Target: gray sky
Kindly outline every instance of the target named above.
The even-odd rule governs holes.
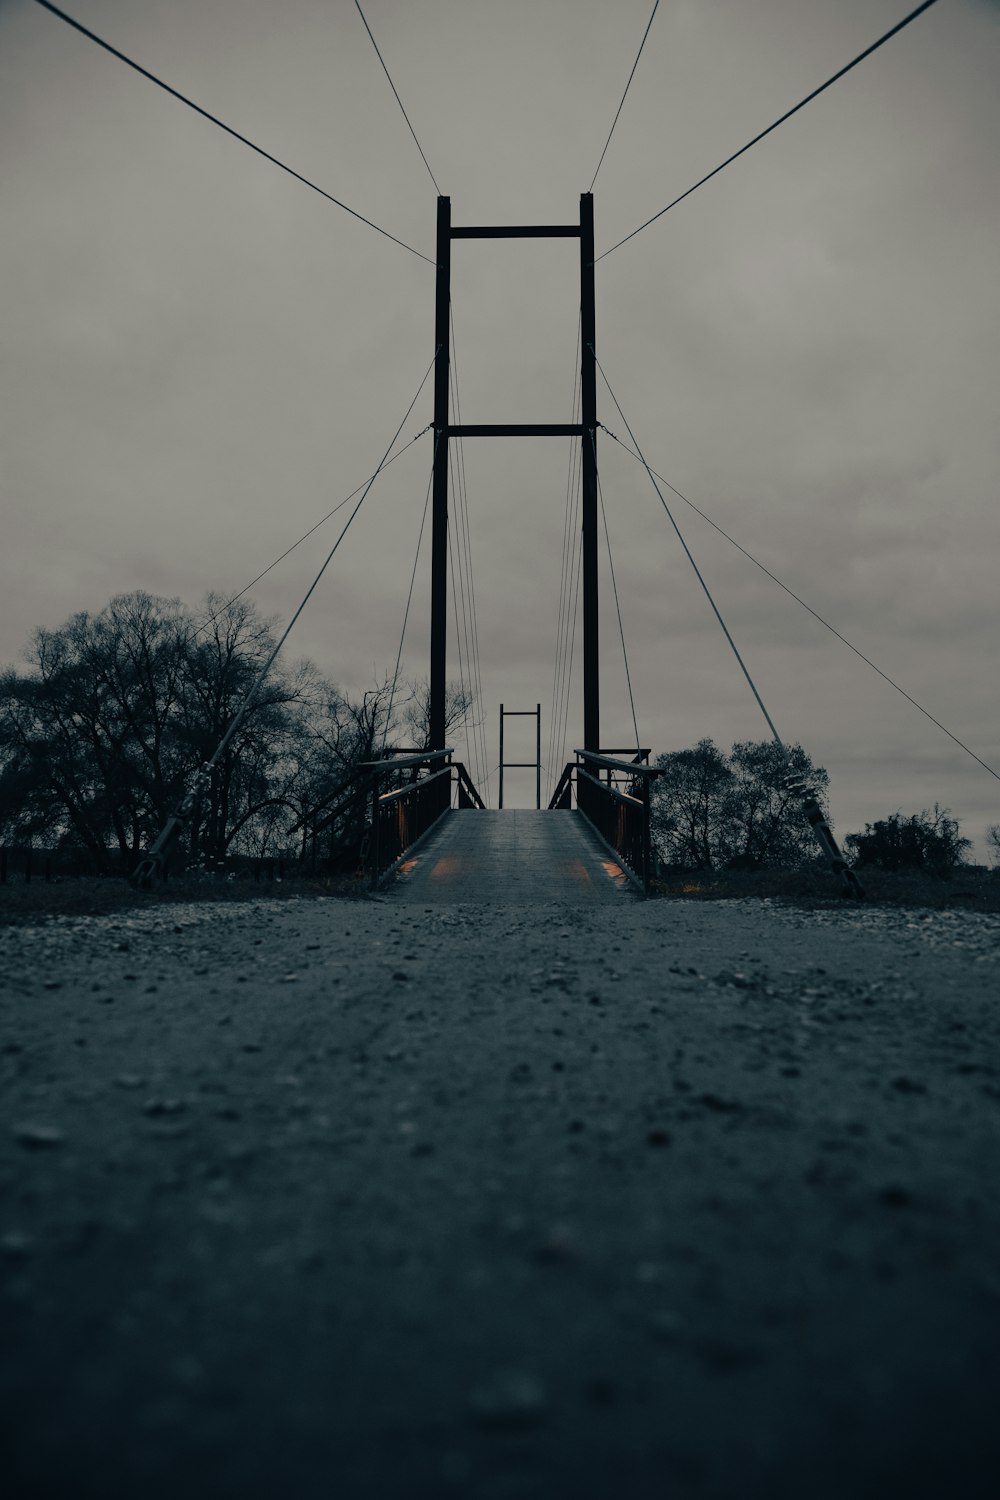
[[[1000,765],[997,671],[997,468],[1000,5],[944,0],[723,174],[597,266],[598,353],[649,460],[988,761]],[[375,468],[433,353],[433,270],[261,160],[28,0],[0,2],[0,164],[2,168],[0,437],[5,542],[0,560],[0,662],[15,661],[31,632],[135,587],[196,603],[208,588],[234,593]],[[575,222],[651,10],[651,0],[367,0],[366,14],[456,222]],[[433,258],[436,194],[350,0],[66,0],[79,20],[354,208]],[[905,15],[905,0],[663,0],[594,191],[599,252],[636,227]],[[678,501],[678,518],[782,732],[831,771],[833,819],[842,834],[891,811],[947,803],[973,838],[1000,816],[1000,786]],[[602,437],[600,463],[641,735],[656,750],[764,736],[765,727],[641,468]],[[569,442],[467,441],[465,455],[490,767],[496,763],[497,707],[543,707],[547,754]],[[464,421],[570,419],[579,297],[575,241],[456,243],[452,296]],[[358,692],[394,660],[432,457],[428,434],[377,484],[290,644]],[[336,534],[331,521],[254,591],[265,613],[289,616]],[[632,736],[621,654],[604,562],[602,732],[605,744]],[[429,547],[422,557],[404,666],[427,672]],[[403,433],[414,436],[431,418],[430,382]],[[626,436],[603,391],[598,416]],[[575,698],[567,746],[580,742]]]

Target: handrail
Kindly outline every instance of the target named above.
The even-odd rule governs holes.
[[[626,792],[592,775],[582,767],[575,767],[578,779],[582,776],[588,781],[600,788],[602,792],[618,800],[630,803],[638,807],[643,807],[642,798]]]
[[[446,766],[415,783],[378,794],[378,804],[383,807],[393,801],[410,796],[413,792],[415,786],[424,787],[444,776],[450,779],[452,766]]]
[[[577,749],[573,751],[577,757],[612,770],[617,770],[632,776],[638,775],[653,778],[661,774],[659,768],[650,766],[634,760],[626,761],[583,749]]]
[[[576,750],[577,761],[566,764],[549,805],[551,809],[568,809],[571,805],[571,791],[574,778],[576,785],[576,808],[644,892],[648,893],[653,866],[650,821],[650,790],[653,779],[660,774],[659,769],[633,761],[623,761],[594,751]],[[625,779],[629,790],[612,783],[611,772]],[[609,773],[603,781],[595,772],[600,769]]]
[[[453,747],[362,763],[357,771],[368,780],[371,802],[367,857],[372,889],[376,889],[452,806],[452,779],[457,780],[460,805],[482,808],[484,805],[463,764],[452,761]],[[402,787],[393,785],[383,793],[384,780],[407,768],[414,771],[414,778]],[[430,774],[418,775],[422,767]]]
[[[571,794],[573,777],[578,767],[570,761],[564,768],[549,803],[549,810],[569,810],[571,806]]]
[[[396,769],[422,765],[454,753],[454,747],[445,747],[438,750],[416,753],[393,758],[393,752],[388,752],[382,758],[372,761],[359,763],[357,769],[379,771]]]
[[[459,807],[463,806],[462,797],[463,789],[467,800],[472,802],[473,806],[478,810],[485,810],[485,805],[464,764],[460,762],[453,762],[452,768],[457,774],[457,780],[459,788]]]

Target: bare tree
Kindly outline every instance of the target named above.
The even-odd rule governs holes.
[[[652,787],[653,832],[662,855],[670,863],[705,869],[729,867],[755,868],[797,864],[814,855],[813,835],[802,814],[799,798],[787,788],[789,776],[806,781],[823,803],[829,778],[825,770],[814,765],[801,746],[780,747],[771,742],[736,742],[727,756],[708,738],[690,749],[660,755],[656,763],[661,773]]]
[[[96,616],[79,613],[58,631],[37,630],[27,652],[28,672],[7,672],[0,684],[0,753],[7,785],[18,784],[27,792],[22,810],[30,821],[51,833],[73,834],[103,866],[110,867],[114,847],[121,857],[134,857],[146,836],[163,819],[173,784],[183,769],[183,757],[170,731],[178,700],[189,626],[180,603],[135,593],[118,597]]]
[[[905,815],[898,811],[865,827],[864,831],[846,836],[845,846],[859,867],[873,867],[889,871],[922,870],[945,877],[965,862],[972,841],[960,835],[960,825],[947,808],[934,804],[934,810]]]

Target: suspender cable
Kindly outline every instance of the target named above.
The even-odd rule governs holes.
[[[606,543],[609,565],[619,629],[635,739],[636,753],[639,754],[641,744],[638,727],[621,610],[612,553],[600,472],[598,467],[598,494]],[[596,464],[596,444],[591,433],[591,440],[594,447]]]
[[[452,596],[454,626],[459,672],[459,688],[461,696],[461,719],[467,746],[469,746],[469,735],[468,712],[470,695],[466,687],[468,672],[467,658],[463,663],[463,646],[462,642],[463,632],[460,624],[453,537],[454,529],[449,524],[448,533],[449,568]]]
[[[852,60],[734,153],[660,210],[596,258],[602,260],[687,198],[826,90],[926,11],[937,0],[925,0],[915,9]]]
[[[382,469],[414,407],[437,357],[436,352],[379,464],[351,512],[341,531],[281,636],[251,684],[213,754],[195,774],[189,787],[174,813],[170,815],[150,850],[144,855],[132,876],[133,885],[147,886],[162,872],[169,847],[185,825],[207,781],[244,720],[277,657],[327,569]]]
[[[381,748],[383,756],[385,752],[400,669],[402,655],[422,542],[433,481],[433,459],[428,483],[416,546],[413,568],[411,574],[398,651],[389,696]],[[437,445],[440,438],[437,434],[435,438],[434,454],[436,458]]]
[[[451,489],[456,501],[449,518],[449,545],[456,616],[456,634],[459,634],[458,610],[461,609],[461,631],[460,640],[464,639],[468,698],[463,713],[467,747],[477,780],[481,777],[482,765],[479,750],[476,720],[473,716],[473,738],[469,739],[469,708],[475,697],[475,670],[471,624],[471,606],[465,548],[465,522],[461,482],[461,473],[453,445],[449,443],[449,464],[451,479]],[[450,381],[454,400],[454,380]],[[456,543],[452,548],[452,533]],[[454,592],[457,580],[457,600]],[[457,572],[455,559],[457,550]]]
[[[432,265],[434,261],[387,231],[292,168],[158,77],[48,0],[35,0],[38,4],[139,74],[295,179],[383,236]]]
[[[565,749],[568,732],[568,724],[571,696],[572,673],[574,656],[578,614],[582,580],[582,535],[574,555],[575,577],[572,583],[573,611],[568,635],[569,645],[568,665],[566,670],[563,703],[563,717],[561,731],[560,752],[556,763],[565,762]],[[582,496],[582,465],[578,473],[578,493]]]
[[[485,724],[485,702],[482,681],[475,584],[472,556],[471,527],[469,513],[463,438],[457,437],[458,452],[459,504],[462,521],[462,539],[464,550],[470,617],[474,672],[474,685],[478,710],[473,726],[477,730],[484,778],[484,799],[489,803],[491,776],[489,769]],[[450,332],[452,352],[450,367],[453,399],[457,424],[462,425],[456,338],[453,311],[450,307]]]
[[[558,765],[560,758],[557,754],[563,683],[563,672],[567,650],[566,638],[571,604],[570,579],[574,561],[575,478],[580,449],[577,442],[571,438],[569,448],[557,623],[557,635],[553,676],[553,687],[550,717],[549,760],[551,765]],[[579,415],[581,370],[580,349],[582,321],[578,320],[577,342],[574,358],[574,380],[570,422],[576,422]],[[550,781],[549,792],[553,789]]]
[[[469,710],[473,695],[473,668],[471,657],[469,622],[462,551],[460,498],[449,519],[448,539],[455,631],[458,654],[460,687],[462,698],[462,721],[468,750],[476,776],[480,771],[478,746],[469,731]],[[451,477],[452,492],[458,497],[455,458],[449,443],[449,466]],[[455,559],[457,545],[458,567]],[[463,665],[463,640],[464,644],[464,670]]]

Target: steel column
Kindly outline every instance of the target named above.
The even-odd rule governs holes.
[[[582,532],[583,674],[584,748],[593,752],[600,751],[598,569],[598,494],[596,444],[596,338],[593,195],[585,192],[580,200],[581,300],[581,411],[583,431],[582,441]]]
[[[434,414],[433,421],[435,440],[433,478],[432,535],[430,693],[429,749],[435,750],[444,748],[446,729],[446,676],[449,501],[448,496],[449,452],[449,333],[451,238],[451,198],[438,197],[437,216],[437,261],[435,335]]]

